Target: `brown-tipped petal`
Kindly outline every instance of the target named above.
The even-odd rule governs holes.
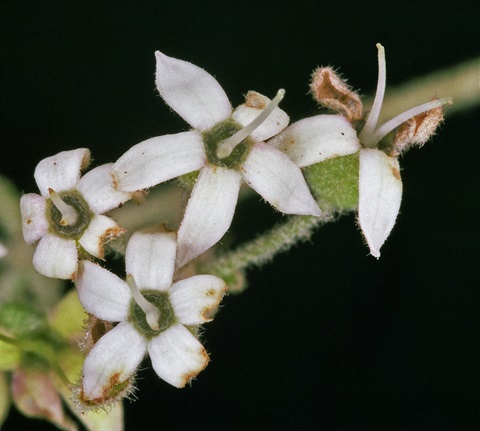
[[[192,335],[190,331],[180,324],[175,324],[149,341],[148,346],[148,350],[152,363],[152,365],[157,375],[168,383],[178,388],[182,388],[205,368],[209,361],[208,355],[201,343]]]

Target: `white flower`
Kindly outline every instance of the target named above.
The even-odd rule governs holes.
[[[104,253],[104,242],[108,239],[126,232],[111,219],[102,214],[116,207],[130,199],[131,193],[117,191],[112,188],[109,174],[112,164],[105,164],[90,171],[80,179],[81,170],[89,164],[90,154],[88,149],[83,148],[64,152],[43,160],[37,165],[34,176],[41,195],[31,193],[23,196],[20,201],[23,235],[26,242],[31,244],[39,240],[33,259],[33,264],[36,270],[45,276],[64,279],[75,279],[77,273],[79,248],[102,260]]]
[[[358,121],[362,111],[357,95],[328,68],[320,68],[314,74],[314,84],[318,84],[319,88],[314,88],[314,96],[319,103],[346,113],[346,117],[341,115],[322,115],[297,121],[267,143],[283,151],[300,167],[316,164],[333,157],[342,156],[359,152],[359,196],[358,221],[368,244],[372,255],[378,258],[380,254],[380,249],[392,229],[399,211],[402,194],[402,183],[397,155],[411,144],[423,144],[433,133],[441,118],[441,106],[452,102],[450,98],[433,101],[408,110],[380,126],[377,125],[385,89],[386,73],[384,50],[379,43],[379,78],[375,100],[369,116],[358,138],[349,120]],[[406,130],[399,130],[400,139],[394,140],[392,149],[382,142],[382,148],[378,149],[382,139],[399,126],[407,124]],[[324,98],[331,95],[335,99],[326,104]],[[332,88],[332,78],[335,84]],[[417,116],[421,118],[414,122]],[[328,79],[325,84],[325,75]]]
[[[82,260],[76,284],[80,301],[88,312],[105,321],[121,322],[97,342],[85,360],[83,368],[83,394],[86,399],[95,400],[115,391],[115,386],[120,385],[133,375],[147,351],[157,374],[165,381],[176,387],[182,387],[206,367],[209,360],[208,354],[194,334],[197,326],[212,320],[212,316],[223,296],[226,288],[224,281],[212,275],[199,275],[173,283],[176,247],[175,233],[136,232],[130,239],[126,252],[126,263],[127,283],[94,263]]]
[[[227,96],[215,78],[202,69],[190,63],[169,57],[157,51],[157,64],[156,85],[165,102],[193,127],[194,131],[152,138],[135,145],[116,162],[112,171],[115,187],[121,190],[133,192],[197,170],[201,170],[191,195],[178,234],[178,252],[176,266],[180,267],[212,246],[222,237],[231,224],[242,179],[274,207],[285,213],[318,216],[320,212],[298,167],[284,153],[262,142],[277,134],[287,126],[289,117],[276,106],[283,96],[282,90],[272,101],[258,93],[248,92],[246,103],[233,110]]]

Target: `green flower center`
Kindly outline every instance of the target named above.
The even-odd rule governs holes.
[[[158,330],[153,330],[147,321],[145,313],[139,305],[133,299],[130,306],[130,313],[129,320],[140,333],[144,335],[147,339],[151,339],[167,329],[177,321],[167,293],[154,290],[142,290],[141,293],[144,298],[150,303],[154,305],[159,311],[158,326]]]
[[[58,195],[64,203],[73,208],[77,214],[75,222],[71,224],[62,223],[63,217],[62,213],[53,202],[51,198],[47,199],[46,208],[46,216],[50,227],[50,231],[58,236],[67,239],[71,239],[78,240],[83,234],[89,225],[91,220],[93,217],[93,213],[90,209],[88,204],[80,193],[75,190],[70,190],[72,191],[60,192]]]
[[[206,151],[208,162],[214,165],[234,169],[239,167],[247,157],[254,143],[252,139],[248,137],[236,145],[229,155],[223,158],[218,156],[219,144],[232,136],[243,128],[240,124],[236,123],[232,118],[228,119],[216,124],[213,128],[203,133],[203,139]]]

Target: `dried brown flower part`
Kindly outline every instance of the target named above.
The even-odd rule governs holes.
[[[317,102],[323,106],[334,111],[338,112],[343,115],[352,123],[362,119],[363,106],[359,96],[331,67],[318,67],[312,74],[312,80],[310,84],[310,91]]]
[[[433,136],[438,126],[443,120],[443,106],[441,106],[419,114],[402,123],[397,129],[393,143],[392,155],[397,156],[404,152],[414,145],[423,146],[431,136]],[[431,100],[437,100],[436,98]]]
[[[84,323],[84,337],[79,346],[81,350],[87,353],[90,351],[99,339],[113,328],[113,324],[110,322],[102,320],[98,318],[91,314],[89,314],[87,319]]]

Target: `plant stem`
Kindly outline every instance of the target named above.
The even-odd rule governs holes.
[[[204,264],[201,268],[201,272],[217,275],[225,280],[229,286],[229,292],[234,293],[241,292],[246,286],[243,275],[244,270],[250,267],[254,266],[258,267],[272,260],[276,254],[286,251],[299,242],[304,242],[309,240],[315,228],[331,221],[335,218],[335,212],[332,210],[324,210],[321,217],[290,215],[285,222],[276,225],[272,229],[232,251],[227,252],[210,264]]]

